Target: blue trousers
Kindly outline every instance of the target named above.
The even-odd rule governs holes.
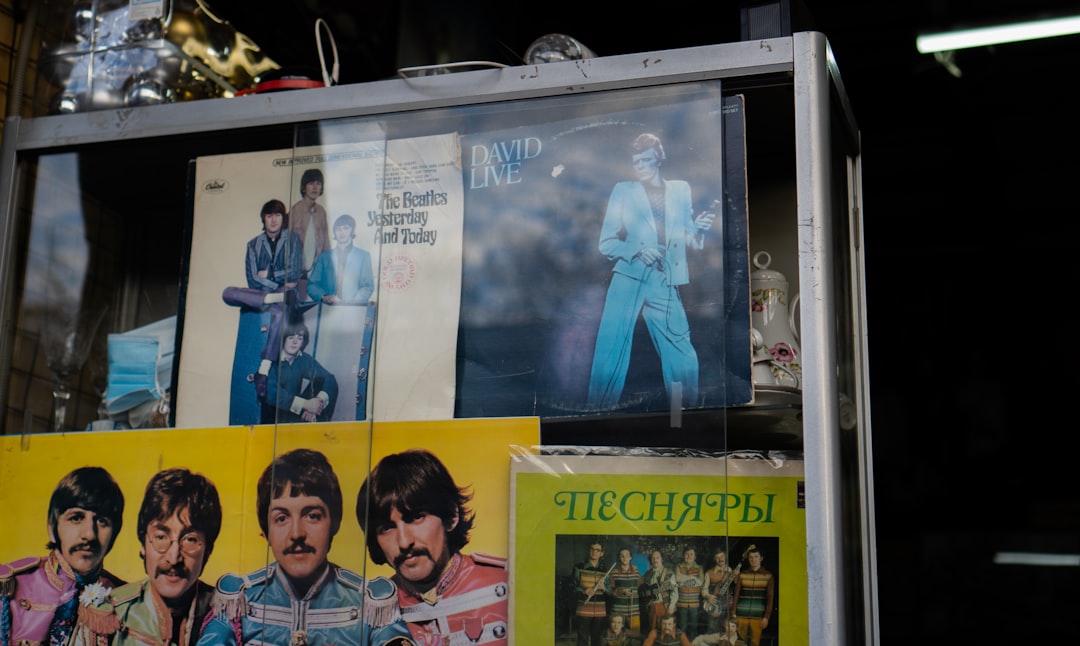
[[[630,363],[633,335],[639,314],[643,317],[654,347],[659,355],[665,386],[670,399],[673,384],[677,382],[682,385],[682,400],[672,405],[695,406],[698,396],[699,365],[697,354],[691,342],[688,320],[676,287],[669,285],[663,271],[649,270],[642,281],[620,273],[614,273],[608,289],[595,347],[588,394],[589,409],[616,409],[624,387]]]

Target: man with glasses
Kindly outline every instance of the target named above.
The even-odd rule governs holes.
[[[221,528],[222,511],[218,493],[214,484],[204,476],[182,468],[171,468],[157,473],[148,483],[137,521],[137,533],[147,578],[110,590],[97,586],[89,586],[82,593],[78,622],[70,646],[133,646],[137,644],[192,646],[198,639],[200,627],[209,609],[214,587],[199,580]]]
[[[575,620],[577,628],[577,646],[600,646],[603,634],[607,626],[607,589],[609,569],[606,573],[601,564],[604,551],[603,543],[598,540],[590,542],[587,559],[574,567],[573,578],[576,600]]]

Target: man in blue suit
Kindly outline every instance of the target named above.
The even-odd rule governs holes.
[[[274,559],[266,565],[248,574],[226,573],[218,580],[209,616],[199,639],[198,646],[416,646],[401,615],[396,584],[383,576],[365,577],[329,560],[329,552],[342,521],[343,497],[339,480],[325,454],[303,447],[280,455],[265,468],[257,484],[256,503],[259,525]]]
[[[259,423],[260,401],[267,397],[267,375],[272,364],[278,360],[282,342],[281,329],[298,316],[296,287],[303,274],[303,246],[299,237],[289,230],[288,212],[283,202],[272,198],[263,205],[259,215],[264,230],[248,242],[245,259],[246,287],[229,286],[223,290],[222,299],[228,305],[241,308],[233,364],[229,424],[242,425]]]
[[[686,181],[662,179],[659,169],[666,157],[661,140],[653,134],[644,133],[633,142],[632,161],[636,179],[617,183],[611,193],[601,231],[598,249],[615,263],[598,332],[589,385],[588,406],[591,410],[610,410],[618,407],[629,366],[634,329],[639,315],[643,316],[654,346],[659,354],[664,381],[672,408],[695,406],[698,398],[698,357],[690,339],[688,319],[677,288],[689,282],[686,248],[703,249],[705,232],[712,227],[715,214],[706,212],[694,217],[690,186]]]
[[[366,251],[357,247],[353,243],[355,236],[355,220],[351,215],[343,214],[337,218],[333,227],[335,247],[320,254],[310,271],[307,291],[310,298],[329,304],[352,304],[367,305],[374,291],[374,277],[370,254]]]

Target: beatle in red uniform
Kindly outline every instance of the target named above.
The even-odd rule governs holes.
[[[476,552],[464,553],[474,521],[471,490],[457,485],[445,465],[432,452],[422,449],[412,449],[382,457],[364,481],[357,496],[356,517],[365,537],[370,557],[376,565],[389,564],[395,571],[393,581],[397,584],[402,616],[419,646],[443,646],[504,645],[508,643],[508,613],[509,585],[506,559]]]
[[[508,578],[505,558],[480,553],[454,554],[436,586],[425,595],[412,593],[399,583],[399,598],[402,615],[418,645],[425,646],[451,646],[481,644],[507,644]]]

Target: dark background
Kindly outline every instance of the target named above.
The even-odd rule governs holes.
[[[917,53],[914,40],[919,31],[1012,18],[1032,18],[1076,8],[1075,0],[911,0],[901,3],[807,0],[795,14],[794,29],[821,31],[829,38],[861,132],[869,343],[881,643],[962,643],[981,638],[1078,644],[1080,624],[1071,618],[1080,569],[993,565],[993,555],[1000,550],[1080,554],[1080,489],[1072,479],[1071,436],[1076,430],[1070,392],[1077,381],[1077,352],[1072,348],[1077,270],[1072,258],[1078,210],[1072,191],[1079,177],[1076,87],[1080,74],[1080,36],[955,52],[956,77],[932,56]],[[535,38],[552,31],[572,35],[602,56],[740,40],[740,4],[687,2],[558,4],[417,0],[366,4],[348,0],[214,0],[212,6],[282,65],[305,68],[318,78],[314,19],[324,17],[334,33],[341,61],[340,83],[356,83],[392,77],[398,67],[478,59],[515,65]]]
[[[1071,436],[1076,430],[1070,392],[1077,380],[1077,353],[1072,347],[1077,271],[1073,258],[1078,208],[1072,192],[1079,177],[1076,87],[1080,74],[1080,36],[959,51],[953,60],[961,75],[915,50],[915,34],[936,28],[1061,12],[1075,1],[916,0],[900,3],[809,0],[795,14],[794,29],[822,31],[830,41],[862,135],[866,270],[881,643],[964,643],[980,637],[1077,644],[1080,626],[1071,616],[1080,569],[993,565],[993,555],[1000,550],[1080,554],[1080,489],[1072,478]],[[421,1],[361,4],[349,0],[264,2],[256,13],[238,0],[216,0],[213,5],[282,64],[319,69],[313,29],[316,16],[325,18],[333,30],[341,59],[342,84],[392,77],[397,67],[479,59],[515,65],[535,38],[552,31],[572,35],[602,56],[740,40],[738,4],[669,2],[573,5]]]

